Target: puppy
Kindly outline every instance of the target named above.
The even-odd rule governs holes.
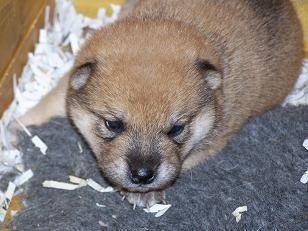
[[[164,190],[175,182],[181,171],[190,168],[212,156],[224,147],[227,140],[250,118],[281,103],[292,87],[300,71],[303,54],[301,28],[291,3],[286,0],[221,0],[217,1],[205,0],[149,0],[135,1],[126,7],[118,22],[98,30],[84,45],[77,56],[74,68],[42,102],[21,119],[27,125],[44,123],[52,116],[61,115],[69,117],[92,148],[103,174],[110,183],[120,189],[131,203],[140,206],[150,206],[165,199]]]

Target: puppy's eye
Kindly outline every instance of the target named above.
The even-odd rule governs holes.
[[[175,127],[174,125],[168,133],[168,136],[171,137],[175,137],[179,135],[183,132],[184,128],[184,125],[175,125]]]
[[[124,129],[124,125],[122,121],[117,120],[113,121],[105,120],[105,124],[108,129],[113,132],[117,133],[121,133]]]

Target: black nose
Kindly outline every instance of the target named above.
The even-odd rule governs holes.
[[[141,167],[141,168],[134,170],[131,171],[131,179],[134,184],[148,184],[152,183],[155,177],[154,171],[146,167]]]

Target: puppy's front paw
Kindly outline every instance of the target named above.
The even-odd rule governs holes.
[[[161,203],[161,202],[165,203],[165,191],[155,191],[151,192],[143,193],[138,193],[122,192],[123,196],[124,195],[128,202],[134,205],[135,208],[135,206],[144,207],[150,207],[154,205],[154,204]]]

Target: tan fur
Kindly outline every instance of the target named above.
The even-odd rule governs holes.
[[[223,1],[189,0],[185,1],[175,0],[146,0],[138,2],[134,0],[126,9],[119,21],[98,31],[86,43],[77,56],[67,97],[68,113],[74,122],[91,146],[106,177],[121,190],[138,193],[138,201],[130,199],[131,202],[141,205],[151,204],[158,199],[151,192],[163,190],[175,180],[181,170],[190,168],[211,156],[223,147],[231,135],[241,127],[249,118],[281,103],[292,87],[299,73],[303,56],[302,45],[302,36],[299,22],[289,1],[283,0],[273,5],[271,1],[241,0]],[[146,187],[137,186],[131,183],[127,175],[129,168],[126,161],[130,152],[137,152],[143,159],[160,158],[161,163],[157,171],[157,179]],[[125,131],[120,135],[116,136],[109,131],[104,124],[104,120],[114,120],[115,118],[123,120],[125,124]],[[173,141],[166,135],[174,123],[181,123],[186,125],[183,133]],[[205,60],[215,66],[215,70],[200,70],[196,64],[198,60]],[[46,121],[54,112],[48,111],[48,115],[41,119],[34,118],[34,123]],[[134,193],[130,198],[137,198]]]
[[[66,112],[65,107],[66,103],[65,102],[66,95],[66,91],[68,87],[68,81],[70,76],[71,75],[67,74],[59,81],[58,85],[45,96],[40,102],[40,103],[30,110],[28,111],[26,115],[21,118],[22,123],[28,126],[33,124],[38,125],[39,125],[48,121],[51,117],[55,115],[60,116],[66,116]]]

